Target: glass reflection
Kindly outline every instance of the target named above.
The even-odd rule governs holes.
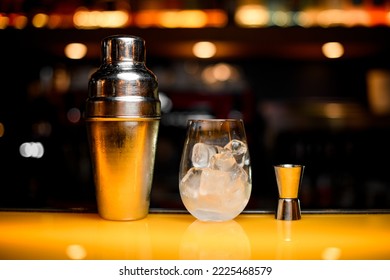
[[[179,255],[180,259],[251,259],[251,249],[249,240],[247,234],[243,229],[236,221],[232,220],[224,222],[203,222],[196,219],[187,229],[183,235],[181,242]]]

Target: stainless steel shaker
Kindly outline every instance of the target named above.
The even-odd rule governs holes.
[[[161,109],[158,94],[158,86],[157,77],[145,66],[145,42],[141,37],[122,35],[114,35],[103,39],[101,43],[102,63],[99,69],[91,76],[88,86],[88,95],[85,114],[96,193],[98,212],[102,218],[110,220],[135,220],[145,218],[149,211],[151,189],[153,177],[156,145],[161,114]]]

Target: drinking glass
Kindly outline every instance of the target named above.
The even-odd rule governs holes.
[[[239,215],[244,209],[248,203],[252,188],[251,167],[246,135],[243,121],[239,119],[200,119],[198,120],[189,120],[187,124],[187,132],[181,159],[179,174],[179,188],[182,201],[187,210],[196,218],[203,221],[225,221],[233,219]]]

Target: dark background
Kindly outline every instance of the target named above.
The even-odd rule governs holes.
[[[83,114],[89,76],[100,64],[99,42],[106,36],[125,33],[144,37],[147,50],[147,66],[158,76],[160,93],[171,100],[173,106],[164,110],[160,127],[151,200],[151,206],[156,208],[183,209],[178,190],[178,168],[185,135],[185,123],[187,118],[194,115],[206,115],[219,118],[240,117],[244,120],[249,143],[252,164],[253,186],[252,196],[247,209],[274,210],[277,199],[277,189],[272,165],[278,163],[300,163],[306,166],[301,189],[301,205],[303,209],[388,209],[390,205],[390,147],[390,109],[378,113],[369,98],[373,93],[370,85],[372,72],[386,77],[381,90],[387,93],[383,101],[390,97],[390,30],[388,26],[354,27],[290,27],[239,28],[231,20],[225,28],[182,29],[140,28],[83,30],[75,29],[37,29],[30,26],[20,30],[12,27],[0,29],[1,74],[0,79],[0,122],[3,126],[0,141],[0,208],[59,209],[96,209],[95,200]],[[196,59],[189,53],[177,53],[176,49],[200,40],[212,40],[236,46],[236,51],[209,59]],[[239,74],[237,79],[215,86],[203,83],[200,76],[201,70],[222,62],[234,66]],[[83,60],[70,60],[65,57],[62,50],[66,44],[74,41],[83,42],[91,49]],[[326,59],[320,52],[321,45],[328,41],[340,41],[345,45],[346,53],[341,59]],[[20,146],[26,142],[42,143],[45,152],[42,158],[25,158],[20,155]],[[6,5],[0,6],[6,14],[20,10],[33,11],[34,4],[17,6]],[[214,7],[229,10],[234,1],[214,1]],[[69,115],[73,108],[82,115],[76,122],[70,121]],[[342,111],[341,115],[333,116],[327,112],[333,105]]]

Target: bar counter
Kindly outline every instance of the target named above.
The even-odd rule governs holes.
[[[78,259],[108,260],[112,259],[145,260],[237,259],[298,260],[331,260],[335,259],[368,260],[390,259],[390,212],[379,213],[375,212],[357,213],[320,212],[302,213],[302,219],[297,221],[280,221],[275,219],[273,213],[261,212],[245,212],[232,221],[217,223],[199,221],[186,213],[155,211],[150,213],[145,219],[128,222],[109,221],[101,219],[96,213],[13,211],[0,211],[0,259],[16,260],[21,259],[57,260]]]

